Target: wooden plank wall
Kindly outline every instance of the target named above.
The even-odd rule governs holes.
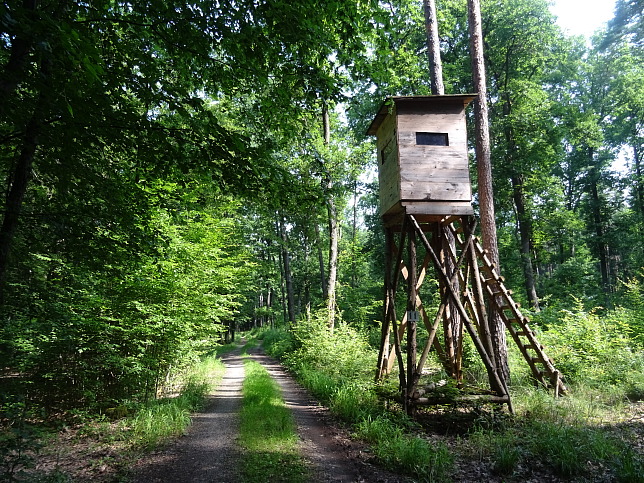
[[[392,112],[382,123],[378,130],[377,138],[378,140],[378,157],[380,206],[381,214],[385,214],[399,202],[400,198],[400,180],[399,175],[400,169],[398,163],[399,158],[398,145],[396,133],[395,107]],[[385,153],[385,159],[382,158]]]
[[[398,107],[397,115],[400,165],[400,201],[471,201],[471,188],[469,174],[467,150],[467,136],[464,110],[461,103],[440,103],[429,106],[425,103],[404,103]],[[448,133],[449,146],[434,146],[416,145],[416,132]]]

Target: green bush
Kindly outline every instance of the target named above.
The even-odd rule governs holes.
[[[305,365],[323,372],[343,379],[352,380],[368,379],[373,376],[375,366],[376,352],[370,347],[366,336],[344,323],[337,324],[332,332],[328,327],[323,312],[321,316],[300,322],[293,328],[293,335],[295,342],[295,350],[287,355],[286,362],[289,366]]]
[[[295,339],[290,331],[280,328],[273,329],[269,329],[263,333],[263,346],[266,353],[273,357],[280,359],[284,358],[284,356],[292,351],[295,346]]]
[[[602,387],[606,386],[637,387],[641,381],[641,374],[644,370],[644,355],[637,341],[633,339],[633,329],[628,318],[624,316],[624,311],[620,310],[601,315],[598,309],[588,311],[583,308],[581,301],[577,300],[575,306],[570,309],[561,309],[555,312],[547,310],[535,317],[535,322],[545,327],[539,339],[547,348],[548,354],[555,362],[556,367],[563,373],[569,382],[580,383]]]

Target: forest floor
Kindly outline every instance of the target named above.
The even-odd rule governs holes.
[[[237,444],[241,390],[244,374],[243,358],[238,350],[222,356],[226,371],[220,384],[209,398],[204,410],[192,416],[193,422],[184,435],[150,453],[134,455],[126,447],[126,442],[105,438],[98,429],[70,428],[62,432],[41,451],[33,475],[49,475],[40,481],[147,482],[236,482],[241,480],[239,464],[241,452]],[[248,356],[263,365],[280,386],[284,400],[293,413],[298,428],[301,452],[309,465],[315,482],[381,482],[385,483],[411,481],[401,476],[390,473],[376,466],[367,447],[351,438],[350,433],[300,387],[278,362],[262,354],[260,350],[252,350]],[[455,482],[496,481],[553,482],[571,480],[558,478],[546,467],[537,462],[512,477],[499,477],[493,474],[491,464],[485,456],[468,454],[467,437],[454,430],[445,431],[436,420],[423,426],[434,426],[434,431],[428,431],[427,438],[447,445],[457,461],[452,477]],[[610,429],[631,442],[642,454],[644,450],[644,402],[632,404],[628,415]],[[599,468],[593,481],[612,481],[610,473]]]

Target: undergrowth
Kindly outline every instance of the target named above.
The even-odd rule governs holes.
[[[374,455],[388,468],[427,481],[450,481],[456,459],[486,459],[495,474],[505,478],[529,478],[537,474],[568,479],[592,480],[598,478],[623,482],[644,482],[644,464],[637,450],[637,435],[617,430],[631,401],[644,400],[644,349],[641,329],[632,322],[636,314],[618,310],[604,315],[578,306],[562,310],[545,310],[534,318],[533,327],[557,366],[563,368],[570,395],[555,400],[547,391],[536,388],[521,354],[510,344],[510,356],[514,417],[502,418],[494,424],[473,424],[461,443],[452,444],[449,449],[443,444],[430,443],[422,435],[422,430],[397,409],[387,409],[377,395],[373,377],[376,350],[368,345],[366,336],[345,325],[339,325],[331,335],[323,319],[299,323],[292,330],[274,329],[263,333],[264,346],[268,353],[279,358],[294,371],[301,382],[324,404],[353,427],[355,434],[370,444]],[[486,386],[487,378],[483,365],[474,353],[466,374],[471,381]],[[394,392],[397,381],[394,374],[389,380]],[[383,387],[377,393],[387,392]]]
[[[212,353],[185,371],[180,381],[173,381],[173,386],[177,386],[179,392],[171,397],[165,397],[142,404],[124,402],[106,410],[103,414],[75,413],[73,424],[81,424],[77,434],[78,439],[92,440],[92,447],[113,446],[120,448],[119,461],[125,461],[144,450],[148,450],[171,438],[182,434],[191,422],[189,414],[201,408],[206,395],[217,385],[224,373],[224,364]],[[48,451],[47,437],[55,444],[56,437],[42,424],[37,424],[37,415],[33,409],[28,409],[23,401],[0,403],[0,420],[3,424],[0,428],[0,481],[73,481],[73,477],[63,474],[58,468],[52,473],[43,474],[33,469],[39,450]],[[115,465],[120,463],[109,458]]]
[[[214,388],[223,375],[224,365],[214,356],[209,356],[194,366],[177,397],[166,398],[157,400],[136,411],[134,415],[123,421],[123,426],[130,429],[126,431],[128,440],[137,445],[144,447],[152,447],[169,438],[182,434],[191,422],[189,414],[201,408],[206,395]]]

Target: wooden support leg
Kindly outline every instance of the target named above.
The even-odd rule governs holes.
[[[417,290],[417,284],[416,235],[413,227],[410,227],[408,237],[409,272],[408,277],[408,290],[409,296],[407,304],[407,382],[406,393],[407,401],[406,408],[408,413],[413,412],[413,405],[412,398],[415,388],[415,384],[418,379],[416,376],[417,332],[417,317],[409,315],[416,312]]]
[[[457,309],[461,316],[467,330],[474,343],[476,348],[486,367],[491,387],[501,396],[509,396],[507,389],[498,374],[488,355],[486,350],[474,328],[469,317],[458,296],[453,290],[448,277],[433,249],[427,240],[416,220],[412,215],[408,215],[412,224],[415,228],[423,243],[427,251],[430,252],[439,276],[445,280],[447,289],[455,303]]]

